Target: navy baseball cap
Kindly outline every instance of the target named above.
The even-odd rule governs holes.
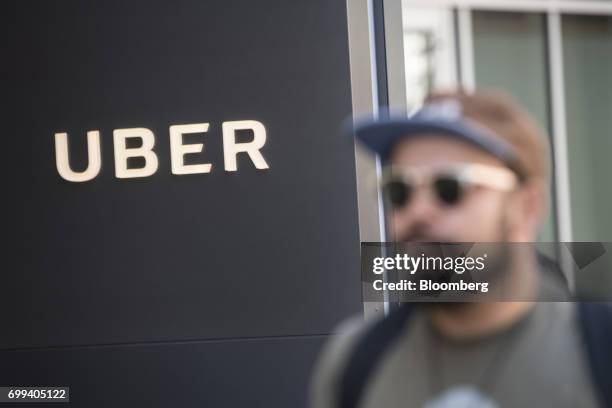
[[[451,99],[426,103],[422,108],[408,117],[404,116],[394,115],[384,110],[378,119],[367,118],[356,119],[352,127],[352,132],[358,140],[380,157],[383,164],[387,161],[393,148],[397,142],[406,138],[427,137],[432,135],[448,137],[465,142],[494,156],[512,170],[522,179],[526,176],[518,163],[517,153],[513,146],[507,141],[473,120],[465,117],[462,113],[462,108],[458,101]]]

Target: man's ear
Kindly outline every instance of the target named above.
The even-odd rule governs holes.
[[[544,221],[548,206],[548,194],[547,185],[544,180],[534,179],[536,180],[527,180],[521,187],[518,192],[518,201],[517,206],[520,213],[519,216],[523,219],[518,221],[522,224],[522,240],[532,242],[536,240]]]

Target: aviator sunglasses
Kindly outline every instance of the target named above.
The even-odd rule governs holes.
[[[511,191],[517,185],[517,176],[510,170],[502,167],[482,164],[458,164],[447,168],[431,171],[421,168],[404,168],[396,166],[387,168],[384,172],[381,184],[383,195],[393,208],[398,209],[408,205],[416,189],[423,186],[427,187],[432,191],[439,202],[447,207],[459,204],[470,187],[478,186],[503,191]]]

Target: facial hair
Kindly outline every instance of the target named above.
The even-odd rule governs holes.
[[[510,235],[510,221],[509,213],[506,206],[503,206],[498,224],[500,233],[496,241],[482,247],[487,249],[487,256],[486,267],[480,274],[486,276],[486,280],[489,284],[490,291],[508,281],[512,272],[511,267],[514,256],[514,251],[516,244],[509,243]],[[487,295],[479,294],[474,294],[472,298],[467,294],[470,301],[445,302],[433,303],[432,306],[439,307],[449,311],[456,312],[478,300],[478,298]],[[438,271],[435,276],[436,282],[451,282],[456,276],[454,271]]]

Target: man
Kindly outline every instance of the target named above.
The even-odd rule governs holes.
[[[313,384],[312,407],[463,407],[480,408],[537,406],[564,407],[595,407],[602,403],[599,383],[594,382],[574,303],[536,301],[533,290],[544,295],[545,288],[554,286],[543,273],[535,255],[527,256],[523,252],[509,261],[511,268],[503,272],[524,286],[515,286],[518,301],[404,304],[386,319],[365,322],[355,319],[345,323],[319,360]],[[422,109],[409,118],[374,121],[357,124],[354,131],[358,139],[379,155],[386,169],[382,187],[389,206],[387,217],[390,240],[428,242],[535,242],[546,212],[548,156],[545,138],[524,111],[502,95],[479,93],[471,95],[458,92],[434,94],[428,97]]]

